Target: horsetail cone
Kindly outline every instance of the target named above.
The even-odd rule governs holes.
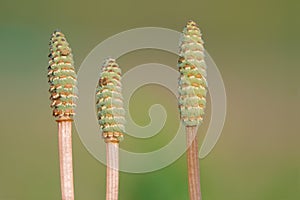
[[[123,106],[123,99],[121,91],[121,70],[119,66],[114,59],[109,58],[104,61],[98,85],[96,89],[96,105],[98,121],[101,129],[102,129],[102,135],[106,143],[107,142],[115,142],[117,143],[123,139],[124,128],[125,118],[125,112]]]
[[[179,104],[180,116],[183,123],[187,126],[195,126],[200,125],[203,121],[204,110],[206,106],[207,80],[206,82],[206,64],[204,60],[204,49],[203,45],[204,43],[202,39],[200,30],[197,25],[194,21],[188,21],[188,22],[183,31],[182,36],[180,40],[180,45],[178,65],[179,70],[180,74],[179,83]]]
[[[75,101],[77,97],[77,76],[74,68],[74,64],[72,52],[66,39],[64,34],[59,31],[55,31],[51,36],[50,43],[49,42],[50,48],[48,74],[50,86],[49,92],[50,92],[51,107],[53,108],[53,116],[61,118],[61,117],[65,117],[70,118],[75,114],[74,110],[76,106]]]

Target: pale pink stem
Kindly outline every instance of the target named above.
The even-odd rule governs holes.
[[[199,166],[198,147],[198,143],[196,135],[197,133],[197,126],[187,126],[186,128],[187,140],[187,144],[190,145],[187,151],[187,156],[188,176],[188,180],[189,192],[190,200],[200,200],[202,199],[201,195],[200,180],[200,170]]]
[[[118,196],[119,178],[119,169],[118,171],[119,165],[119,144],[116,142],[107,142],[106,145],[106,150],[107,148],[106,154],[107,164],[106,183],[106,200],[118,200]]]
[[[60,169],[60,174],[61,186],[62,200],[74,200],[74,196],[73,177],[73,173],[72,152],[72,120],[70,119],[59,119],[58,122],[58,137],[59,147]]]

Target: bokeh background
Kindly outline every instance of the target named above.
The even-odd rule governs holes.
[[[110,36],[129,29],[148,26],[163,27],[181,31],[187,20],[192,19],[200,24],[206,44],[206,48],[218,66],[225,83],[228,101],[228,111],[224,129],[219,141],[209,156],[201,161],[201,176],[203,200],[293,200],[300,199],[300,130],[299,126],[300,74],[299,62],[300,30],[299,12],[300,4],[298,0],[277,1],[271,0],[183,1],[159,0],[143,1],[135,0],[113,1],[73,1],[69,0],[35,1],[16,1],[0,0],[0,86],[1,90],[0,141],[0,200],[47,200],[60,199],[59,168],[58,161],[56,124],[51,114],[47,78],[48,44],[51,32],[58,27],[65,33],[72,47],[77,70],[85,57],[96,45]],[[183,156],[173,164],[159,171],[143,174],[120,173],[120,199],[125,200],[141,199],[145,200],[164,199],[187,200],[186,156]],[[128,138],[121,144],[123,148],[138,152],[146,152],[159,148],[168,142],[177,128],[178,116],[176,100],[167,89],[155,85],[148,85],[139,89],[132,98],[130,111],[138,124],[145,125],[149,123],[148,110],[152,104],[159,103],[166,107],[168,117],[166,125],[157,136],[146,140]],[[73,143],[75,190],[76,199],[105,199],[105,167],[88,153],[74,129]],[[120,58],[119,62],[125,72],[139,64],[151,62],[159,62],[176,68],[176,56],[165,52],[154,50],[144,50],[130,53]],[[206,120],[203,127],[199,131],[199,140],[203,139],[209,120]]]

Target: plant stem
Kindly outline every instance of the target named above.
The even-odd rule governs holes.
[[[198,154],[198,141],[196,136],[197,132],[197,126],[188,126],[186,127],[187,141],[187,145],[190,145],[187,151],[187,156],[188,176],[188,180],[189,192],[190,200],[200,200],[202,199],[201,195],[200,180],[199,159]]]
[[[73,178],[73,174],[72,153],[72,119],[67,117],[62,117],[57,120],[58,124],[58,136],[59,148],[60,168],[61,190],[62,196],[62,200],[74,200],[74,195]]]
[[[106,183],[106,200],[117,200],[118,198],[119,177],[119,170],[118,172],[119,164],[119,143],[117,142],[107,142],[106,145],[107,166]]]

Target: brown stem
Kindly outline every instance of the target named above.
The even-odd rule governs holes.
[[[189,192],[190,200],[200,200],[202,199],[201,195],[200,180],[199,159],[198,154],[198,143],[196,135],[197,133],[197,126],[188,126],[186,127],[187,141],[187,145],[190,145],[187,151],[187,156],[188,176],[188,180]]]
[[[73,178],[73,174],[72,153],[72,120],[70,119],[59,119],[57,120],[58,124],[58,137],[59,147],[60,169],[60,174],[61,186],[62,200],[74,200],[74,195]]]
[[[119,146],[118,142],[107,142],[106,145],[107,166],[106,181],[106,200],[118,200],[118,196],[119,178]]]

